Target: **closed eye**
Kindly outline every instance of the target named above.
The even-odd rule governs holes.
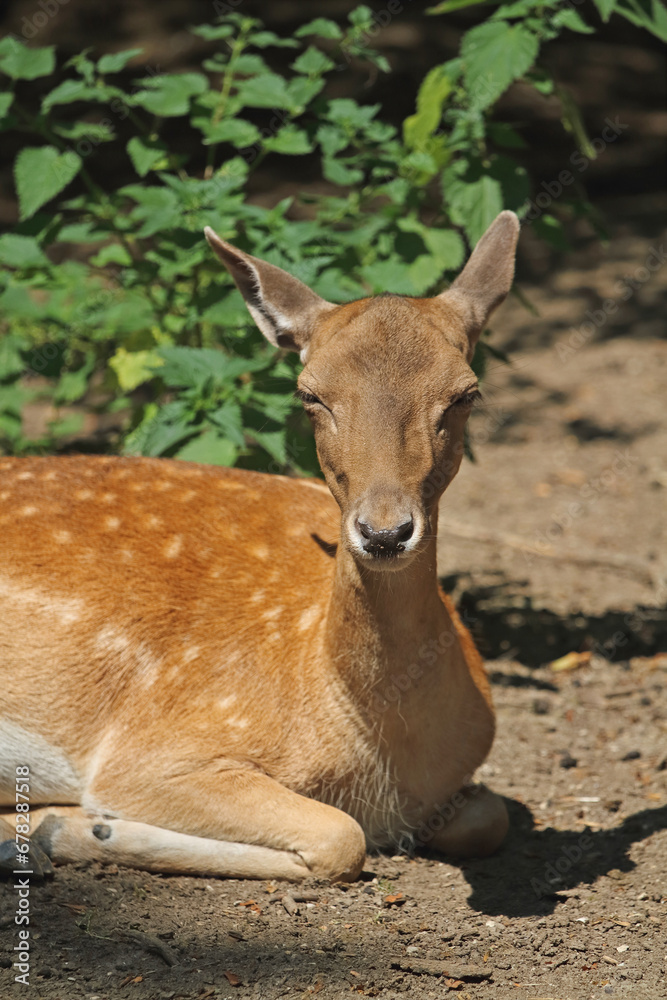
[[[477,388],[464,393],[460,396],[452,401],[451,406],[470,406],[477,402],[482,400],[482,394]]]
[[[324,405],[318,397],[309,391],[303,389],[297,388],[294,395],[305,405]]]
[[[447,427],[447,419],[449,414],[453,412],[459,412],[469,410],[474,403],[482,399],[482,393],[476,388],[464,392],[450,402],[449,406],[445,409],[441,415],[438,427],[438,433],[446,432]]]

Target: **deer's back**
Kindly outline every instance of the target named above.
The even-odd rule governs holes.
[[[324,484],[166,460],[81,457],[0,460],[0,671],[4,714],[20,725],[23,717],[62,745],[62,733],[85,754],[114,716],[134,713],[147,730],[153,717],[162,727],[172,711],[180,726],[200,721],[206,705],[222,705],[243,724],[244,709],[237,692],[243,690],[249,703],[261,687],[266,711],[279,704],[287,686],[293,697],[295,678],[310,684],[308,647],[326,610],[338,533],[339,511]]]

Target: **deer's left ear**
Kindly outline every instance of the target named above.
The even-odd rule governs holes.
[[[308,343],[318,321],[325,314],[336,307],[319,297],[300,281],[278,267],[254,257],[223,241],[209,226],[204,232],[209,243],[220,260],[230,273],[244,298],[249,311],[263,335],[274,345],[300,352],[303,360]]]
[[[475,345],[491,313],[505,299],[512,285],[514,274],[516,247],[520,229],[519,220],[514,212],[504,210],[497,217],[479,241],[463,270],[453,283],[438,299],[450,304],[461,314],[465,324],[469,348],[468,357],[472,357]]]

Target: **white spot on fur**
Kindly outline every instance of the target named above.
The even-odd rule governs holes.
[[[129,647],[129,640],[127,636],[111,627],[106,627],[99,632],[95,640],[98,648],[106,652],[122,653]]]
[[[58,479],[58,475],[53,469],[43,474],[40,478],[43,481],[54,481]]]
[[[175,484],[169,480],[162,480],[155,483],[155,487],[156,491],[163,492],[173,488]]]
[[[37,513],[37,507],[33,506],[26,506],[21,509],[20,514],[23,516],[32,516]]]
[[[100,498],[102,502],[107,503],[112,503],[117,499],[117,495],[108,491],[107,493],[102,494]]]
[[[0,501],[4,501],[10,498],[12,494],[10,490],[6,490],[0,493]]]
[[[72,538],[71,533],[66,530],[58,530],[53,532],[53,536],[55,541],[61,544],[66,544],[70,542]]]
[[[320,614],[320,608],[317,606],[312,606],[304,611],[303,611],[299,619],[298,628],[301,631],[305,631],[311,627],[317,620]]]
[[[254,547],[250,550],[252,555],[261,560],[266,560],[269,556],[269,551],[267,546],[263,545],[259,545]]]
[[[76,491],[74,495],[75,499],[81,500],[85,500],[93,498],[94,494],[92,490],[85,488]]]
[[[270,621],[280,617],[284,610],[285,609],[281,606],[263,611],[262,618],[267,621]]]
[[[231,694],[227,696],[222,698],[218,702],[218,706],[221,710],[225,711],[235,704],[238,699],[237,695]]]
[[[186,664],[191,662],[196,659],[200,651],[200,646],[194,645],[185,649],[182,655],[183,663]]]
[[[163,551],[164,556],[169,559],[172,559],[177,557],[181,551],[183,544],[182,535],[174,535],[165,547]]]
[[[121,522],[119,517],[114,516],[109,516],[105,518],[105,527],[110,530],[115,530],[119,527]]]
[[[16,478],[19,480],[28,480],[34,478],[33,472],[25,471],[17,474]]]
[[[150,515],[146,522],[146,526],[152,528],[158,528],[162,526],[163,522],[161,518],[155,515]]]
[[[232,717],[225,719],[224,725],[235,728],[240,729],[244,729],[248,727],[249,723],[247,719],[241,718]]]
[[[8,601],[15,603],[18,607],[27,609],[30,614],[39,614],[51,619],[66,624],[79,620],[85,603],[78,599],[63,599],[35,588],[20,589],[14,582],[0,578],[0,595]]]
[[[258,603],[262,602],[265,598],[265,590],[259,590],[254,593],[250,599],[250,603]]]

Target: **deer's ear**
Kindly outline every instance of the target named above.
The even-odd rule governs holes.
[[[505,299],[511,287],[514,275],[516,247],[520,229],[519,221],[515,213],[503,210],[497,217],[479,241],[463,270],[450,287],[437,298],[453,306],[461,314],[465,324],[468,343],[468,353],[470,358],[480,334],[493,310]]]
[[[273,345],[297,351],[304,355],[314,328],[323,314],[332,310],[335,306],[319,297],[301,282],[280,268],[251,256],[222,240],[211,228],[207,227],[204,232],[211,247],[231,275],[244,298],[249,311],[262,333]]]

